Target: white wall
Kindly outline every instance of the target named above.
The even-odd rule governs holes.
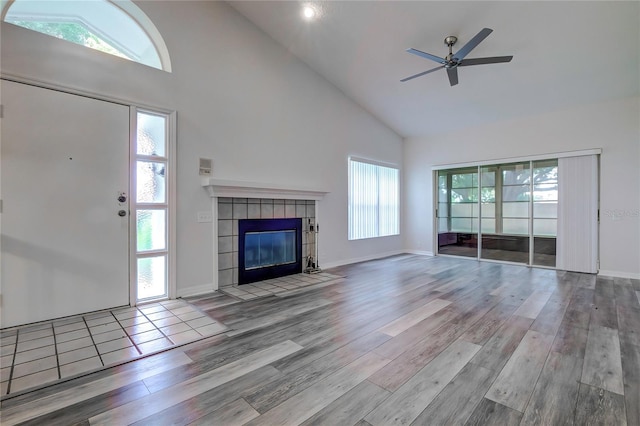
[[[435,165],[502,159],[513,157],[596,148],[602,148],[600,184],[601,214],[600,239],[600,269],[602,274],[640,278],[640,98],[634,98],[588,105],[573,109],[478,127],[441,135],[405,140],[405,223],[408,230],[405,234],[405,245],[408,249],[429,252],[434,251],[433,218],[433,188],[431,167]]]
[[[402,165],[402,139],[263,33],[223,2],[162,1],[138,3],[163,35],[171,56],[173,70],[170,74],[10,25],[2,23],[1,68],[3,74],[59,85],[148,106],[177,110],[177,161],[177,277],[179,295],[206,288],[212,281],[212,240],[211,223],[196,223],[196,212],[210,210],[212,202],[200,184],[198,173],[198,157],[214,158],[213,177],[308,187],[331,192],[320,203],[320,265],[339,264],[349,260],[377,256],[402,249],[402,237],[394,237],[352,242],[347,241],[347,156],[352,155]]]

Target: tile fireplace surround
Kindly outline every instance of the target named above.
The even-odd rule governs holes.
[[[314,250],[314,245],[309,246],[306,232],[309,221],[313,223],[319,223],[319,202],[328,192],[311,189],[293,187],[288,185],[269,184],[222,180],[213,178],[203,178],[202,185],[208,192],[212,199],[213,225],[213,289],[216,290],[220,287],[238,285],[238,219],[288,218],[301,218],[303,227],[302,231],[302,255],[304,259],[307,255],[309,249]]]
[[[315,249],[312,242],[308,245],[307,234],[309,220],[315,224],[315,200],[305,200],[241,198],[235,198],[219,197],[218,202],[218,283],[220,287],[238,284],[238,220],[245,219],[302,218],[302,257],[304,260],[311,249],[312,254]]]

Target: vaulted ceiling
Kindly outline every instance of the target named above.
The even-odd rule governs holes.
[[[314,70],[403,137],[417,137],[457,130],[466,127],[569,108],[577,105],[640,95],[640,2],[474,1],[324,1],[308,2],[319,12],[315,20],[307,21],[302,18],[302,1],[231,1],[230,5]],[[403,83],[401,79],[439,65],[435,62],[407,53],[406,48],[415,48],[442,57],[449,53],[443,39],[450,34],[459,38],[454,53],[484,27],[495,30],[466,58],[511,55],[515,56],[510,63],[459,68],[459,84],[450,87],[445,70],[441,70]]]

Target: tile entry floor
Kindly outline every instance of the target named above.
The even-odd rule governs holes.
[[[14,394],[138,358],[224,332],[228,327],[208,316],[193,305],[179,299],[170,300],[130,307],[102,311],[2,330],[0,334],[0,396]]]
[[[220,287],[219,292],[244,300],[249,300],[261,297],[276,295],[316,284],[329,283],[344,277],[324,272],[310,274],[302,273],[271,279],[249,284]]]

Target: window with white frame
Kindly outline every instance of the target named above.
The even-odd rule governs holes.
[[[39,1],[25,0],[2,1],[2,19],[6,22],[116,56],[166,71],[171,73],[171,66],[168,51],[160,33],[144,12],[130,0],[102,0],[82,1],[60,0]]]
[[[394,167],[386,166],[354,158],[349,158],[349,173],[348,236],[349,240],[395,235],[399,235],[399,170]]]

